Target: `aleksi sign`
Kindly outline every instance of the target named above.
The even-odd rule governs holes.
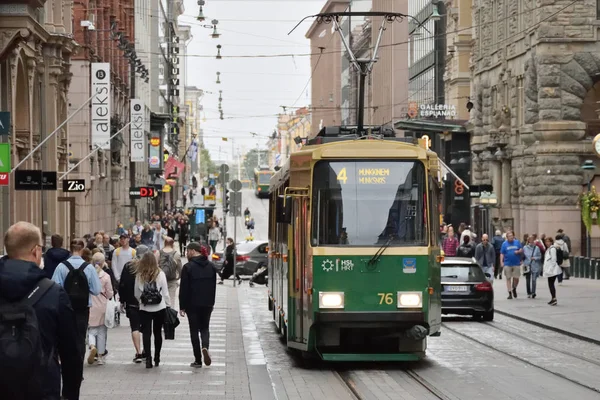
[[[85,179],[75,179],[73,180],[63,180],[63,192],[67,192],[71,193],[76,192],[84,192],[85,190]]]
[[[130,116],[131,120],[130,131],[130,140],[131,162],[144,162],[146,158],[145,157],[146,141],[144,129],[145,125],[145,111],[144,104],[141,100],[135,99],[130,100]]]
[[[111,135],[110,123],[111,111],[110,99],[111,95],[110,72],[110,63],[92,63],[91,66],[92,84],[91,82],[92,94],[98,94],[92,101],[91,114],[91,127],[92,147],[98,146],[102,149],[110,149],[110,144],[109,140]]]
[[[421,104],[419,110],[419,115],[422,117],[432,117],[437,118],[441,117],[448,118],[453,118],[457,116],[456,106],[452,105],[442,104]]]

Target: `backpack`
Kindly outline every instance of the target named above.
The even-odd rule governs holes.
[[[85,261],[80,267],[76,269],[67,261],[63,261],[63,264],[70,270],[64,282],[64,288],[70,299],[72,306],[75,311],[80,311],[87,310],[89,306],[89,295],[90,295],[88,278],[85,274],[85,268],[90,265]]]
[[[177,280],[177,264],[174,258],[174,252],[165,252],[161,250],[159,260],[159,265],[161,269],[165,274],[168,282],[169,281]]]
[[[560,267],[563,264],[564,260],[564,253],[562,249],[558,247],[555,246],[557,263]]]
[[[162,301],[162,296],[156,284],[156,280],[152,282],[146,282],[143,289],[142,294],[140,297],[140,301],[141,301],[143,305],[159,305]]]
[[[39,281],[37,285],[29,295],[17,302],[9,302],[0,298],[0,377],[0,392],[7,398],[21,398],[24,394],[26,398],[42,398],[47,385],[44,381],[49,365],[54,356],[54,350],[45,355],[42,345],[37,315],[33,307],[55,283],[49,279],[45,278]],[[27,393],[23,393],[23,388],[27,388]]]

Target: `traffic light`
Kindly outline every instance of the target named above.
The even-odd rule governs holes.
[[[224,209],[223,211],[225,215],[226,214],[229,212],[230,203],[230,199],[229,190],[225,188],[224,205],[223,203]]]

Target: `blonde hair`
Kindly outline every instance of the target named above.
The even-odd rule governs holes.
[[[105,260],[104,254],[100,253],[95,253],[92,257],[92,261],[95,268],[98,273],[104,269],[102,268],[106,265]]]
[[[152,252],[146,252],[141,258],[135,265],[135,272],[136,276],[140,278],[141,281],[145,283],[154,282],[157,278],[161,271],[158,265],[156,257]]]

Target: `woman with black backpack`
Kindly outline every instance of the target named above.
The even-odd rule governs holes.
[[[165,320],[165,309],[172,304],[169,295],[167,280],[165,274],[159,267],[156,257],[151,253],[145,253],[137,264],[135,272],[136,276],[135,287],[135,296],[139,302],[140,317],[143,340],[143,347],[146,358],[146,368],[152,368],[151,336],[154,334],[154,339],[155,351],[154,362],[155,366],[159,366],[160,360],[160,353],[162,345],[162,330]]]

